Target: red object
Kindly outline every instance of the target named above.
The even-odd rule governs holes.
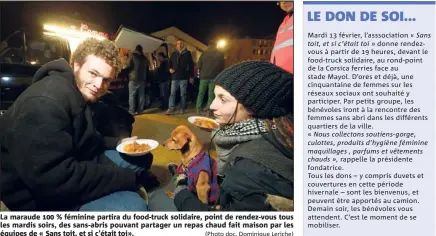
[[[294,72],[294,49],[293,42],[294,38],[293,21],[294,21],[293,16],[289,16],[287,15],[284,19],[278,30],[274,47],[272,52],[270,62],[280,67],[293,74]]]

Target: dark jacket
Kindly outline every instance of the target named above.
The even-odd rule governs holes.
[[[112,93],[108,92],[105,96],[101,97],[98,102],[90,104],[93,112],[93,122],[95,127],[99,134],[103,137],[108,149],[113,149],[122,138],[130,137],[132,133],[134,120],[135,122],[134,116],[129,113],[122,107],[118,105],[117,97]]]
[[[159,68],[157,70],[157,74],[159,82],[160,83],[162,83],[170,80],[171,78],[171,74],[169,71],[170,67],[169,66],[170,63],[168,58],[164,58],[164,59],[160,64]]]
[[[149,72],[149,62],[146,56],[141,52],[137,51],[133,51],[131,56],[128,62],[127,67],[128,67],[130,72],[129,75],[129,79],[132,81],[143,82],[147,81],[147,76]]]
[[[240,145],[233,150],[227,162],[224,181],[220,185],[220,195],[218,204],[222,211],[263,211],[280,210],[277,206],[293,202],[293,160],[287,157],[267,141],[263,137]],[[200,202],[196,196],[187,190],[181,190],[175,197],[174,202],[178,210],[183,211],[205,211],[212,210],[209,206]],[[256,161],[261,159],[268,160],[268,162],[260,161]],[[274,172],[271,168],[278,170]],[[274,196],[272,198],[267,196]]]
[[[215,78],[224,68],[224,54],[220,52],[214,47],[210,47],[204,52],[203,52],[198,61],[197,66],[200,70],[200,79],[203,80],[211,80]]]
[[[177,49],[171,54],[170,61],[170,68],[174,69],[175,71],[172,75],[172,79],[175,80],[187,80],[192,77],[193,77],[194,71],[194,66],[192,57],[190,51],[189,51],[185,48],[180,53]]]
[[[1,200],[12,210],[23,210],[27,211],[42,210],[71,210],[85,203],[117,191],[136,191],[136,174],[131,170],[118,167],[103,155],[103,151],[110,146],[114,147],[115,142],[105,144],[100,134],[96,132],[93,120],[91,107],[86,104],[74,81],[73,71],[65,60],[61,59],[46,64],[37,71],[34,78],[35,83],[22,93],[11,107],[0,119],[1,169]]]

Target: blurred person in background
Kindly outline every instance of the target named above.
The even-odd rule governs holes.
[[[161,110],[165,110],[168,109],[170,83],[171,79],[171,73],[168,71],[170,70],[169,65],[169,60],[167,56],[162,52],[158,52],[158,59],[160,63],[160,64],[157,70],[157,75],[159,83],[161,99],[162,99],[162,103],[160,107]]]
[[[203,109],[203,101],[207,90],[208,98],[206,106],[207,115],[212,117],[212,113],[208,109],[210,105],[214,99],[214,90],[215,86],[213,80],[224,68],[224,54],[217,49],[217,45],[214,41],[210,41],[208,47],[206,51],[202,53],[198,61],[197,66],[199,68],[200,74],[199,92],[198,93],[196,105],[197,114],[201,116]]]
[[[276,37],[275,44],[271,54],[270,62],[282,68],[292,74],[294,73],[294,23],[293,25],[294,19],[293,15],[294,9],[294,1],[282,1],[277,3],[280,7],[286,14],[286,15],[278,30]]]
[[[146,56],[144,55],[142,45],[137,45],[130,58],[127,64],[127,67],[130,72],[129,77],[129,111],[132,115],[137,114],[143,112],[146,100],[146,88],[145,88],[147,81],[147,76],[149,73],[149,62]],[[139,103],[135,102],[137,101],[136,97],[139,96]]]
[[[171,54],[170,61],[170,73],[172,74],[171,89],[168,108],[167,112],[165,114],[169,115],[173,115],[175,111],[175,103],[177,91],[180,89],[181,100],[180,101],[180,114],[183,114],[185,109],[187,108],[187,92],[188,80],[193,80],[194,69],[194,65],[191,53],[186,48],[183,41],[179,39],[176,43],[176,50]]]

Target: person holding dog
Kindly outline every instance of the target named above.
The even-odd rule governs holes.
[[[219,198],[214,207],[204,204],[182,184],[178,185],[175,191],[174,203],[179,211],[207,211],[212,210],[235,211],[267,211],[271,210],[288,211],[293,210],[293,90],[293,75],[279,67],[268,62],[252,61],[247,61],[232,66],[226,69],[215,78],[215,98],[210,107],[221,127],[211,132],[218,156],[218,173],[221,177]]]
[[[211,205],[215,203],[219,195],[219,189],[216,170],[216,162],[204,148],[203,144],[192,130],[188,127],[184,125],[179,125],[171,132],[170,137],[161,145],[169,150],[177,151],[180,154],[181,160],[179,164],[173,163],[168,163],[168,169],[171,175],[171,179],[166,187],[165,187],[149,193],[149,207],[150,211],[178,211],[174,204],[174,191],[178,184],[185,184],[188,190],[196,196],[199,200],[205,204]]]
[[[118,49],[112,41],[90,38],[83,41],[72,55],[70,64],[64,59],[52,61],[42,66],[34,75],[33,82],[18,98],[5,114],[0,117],[1,175],[1,199],[11,211],[54,211],[69,210],[92,211],[146,211],[148,206],[138,193],[139,186],[148,186],[150,179],[147,170],[151,158],[135,158],[138,162],[130,162],[114,150],[118,143],[136,139],[136,137],[126,137],[130,132],[122,132],[118,130],[99,130],[100,125],[116,128],[121,126],[112,126],[108,120],[111,116],[105,113],[103,118],[94,107],[107,92],[110,83],[121,68]],[[129,127],[135,119],[127,117],[123,120],[130,121]],[[104,137],[110,133],[116,137]],[[113,113],[122,112],[118,110]]]

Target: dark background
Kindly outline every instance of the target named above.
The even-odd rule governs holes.
[[[114,34],[120,25],[149,34],[172,26],[176,27],[202,42],[206,44],[208,40],[223,37],[229,38],[234,37],[273,38],[284,16],[284,12],[273,1],[268,2],[0,2],[0,38],[3,39],[16,30],[22,27],[32,33],[42,33],[42,24],[61,15],[70,17],[79,18],[84,22],[98,25],[107,33]]]

